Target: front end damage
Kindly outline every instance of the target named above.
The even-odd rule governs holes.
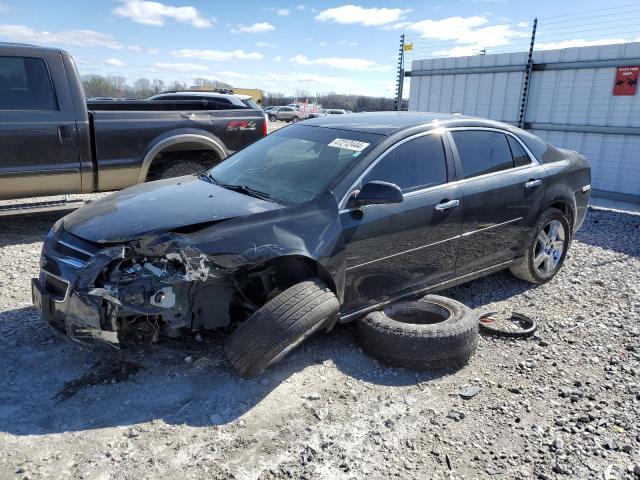
[[[75,236],[59,224],[47,237],[43,249],[40,278],[33,280],[33,302],[40,310],[43,319],[73,340],[86,345],[104,343],[117,348],[130,342],[156,342],[160,336],[178,336],[185,332],[227,327],[233,318],[243,319],[287,286],[287,275],[302,275],[293,264],[281,260],[285,258],[304,258],[324,271],[311,273],[327,277],[334,283],[344,275],[341,257],[341,231],[335,201],[333,197],[329,202],[321,202],[306,210],[294,208],[285,216],[282,211],[263,213],[241,219],[236,218],[200,228],[193,228],[194,232],[166,231],[108,245],[93,243]]]

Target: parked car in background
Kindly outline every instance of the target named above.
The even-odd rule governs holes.
[[[280,106],[270,106],[272,107],[268,107],[264,110],[268,118],[268,120],[273,122],[277,120],[277,112],[282,108],[284,107]]]
[[[267,124],[263,111],[237,96],[202,98],[182,92],[177,99],[87,101],[80,78],[69,54],[59,49],[0,43],[0,175],[0,200],[48,195],[116,190],[146,181],[186,174],[208,168],[267,133]],[[11,205],[0,207],[0,214],[21,212],[29,206]],[[37,205],[38,209],[53,209],[61,205]]]
[[[190,101],[197,100],[215,100],[219,102],[257,110],[262,109],[252,100],[252,96],[236,94],[228,92],[191,90],[183,91],[169,91],[157,94],[149,98],[149,100],[186,100]]]
[[[280,120],[288,122],[292,122],[295,123],[306,118],[300,110],[295,107],[289,106],[280,107],[276,113],[276,120]]]
[[[390,302],[449,287],[508,267],[516,277],[538,284],[550,281],[562,266],[573,236],[585,219],[590,193],[590,166],[584,157],[576,152],[559,149],[532,134],[503,123],[451,114],[382,112],[377,114],[330,115],[285,128],[257,141],[204,173],[132,187],[94,202],[58,221],[44,241],[40,277],[33,280],[33,300],[43,319],[78,342],[124,343],[130,336],[157,339],[158,333],[174,336],[188,331],[228,327],[234,319],[242,322],[228,340],[227,353],[237,372],[250,377],[276,362],[313,333],[362,316]]]
[[[342,109],[324,109],[323,112],[326,115],[340,115],[348,113],[346,110]]]

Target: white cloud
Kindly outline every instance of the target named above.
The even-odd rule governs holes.
[[[124,62],[116,58],[109,58],[102,62],[106,65],[116,67],[125,67],[126,65]]]
[[[362,8],[364,7],[349,4],[320,11],[315,19],[322,22],[332,22],[344,24],[360,24],[366,26],[379,26],[388,24],[399,21],[408,10],[396,8]]]
[[[529,33],[515,29],[506,24],[492,25],[487,25],[488,19],[483,16],[476,16],[464,17],[457,16],[436,20],[427,19],[403,25],[408,30],[418,32],[422,38],[438,41],[447,41],[454,44],[452,47],[431,52],[429,56],[445,56],[472,55],[483,49],[501,46],[510,45],[514,39],[529,38]],[[439,47],[436,43],[435,48]]]
[[[197,28],[207,28],[212,26],[212,20],[204,18],[196,8],[192,6],[186,6],[178,7],[154,1],[140,0],[120,0],[122,5],[114,9],[113,13],[120,16],[128,18],[137,23],[156,26],[163,26],[167,20],[172,20],[190,25]]]
[[[4,13],[10,11],[10,10],[9,6],[4,3],[5,2],[0,2],[0,13]]]
[[[143,49],[141,46],[137,45],[129,45],[128,47],[127,45],[127,50],[136,52],[140,52],[144,50]]]
[[[230,79],[244,79],[253,78],[251,77],[253,76],[242,73],[233,71],[222,71],[218,72],[215,72],[214,76],[215,75],[221,78]]]
[[[234,33],[263,33],[275,30],[275,27],[271,24],[267,22],[258,22],[260,23],[255,23],[251,25],[247,26],[241,24],[231,30]]]
[[[291,13],[289,9],[285,8],[280,8],[276,10],[276,13],[281,16],[287,16]]]
[[[346,41],[347,40],[342,40],[338,42],[337,41],[337,45],[354,47],[358,45],[356,42]]]
[[[270,43],[262,41],[261,41],[254,43],[255,47],[262,48],[273,48],[277,47],[277,45]]]
[[[148,48],[147,51],[147,53],[152,55],[156,55],[160,53],[160,49],[158,48]]]
[[[299,54],[290,59],[291,61],[302,65],[321,65],[344,70],[361,71],[387,71],[391,69],[391,65],[381,65],[374,61],[358,58],[346,58],[338,57],[318,58],[312,60],[303,55]]]
[[[593,46],[625,43],[631,41],[623,38],[615,38],[594,40],[590,40],[578,38],[579,39],[571,39],[554,42],[541,42],[534,45],[534,50],[545,50],[560,49],[576,47]],[[634,41],[640,40],[639,38]]]
[[[258,60],[264,57],[263,55],[257,52],[245,52],[240,49],[229,51],[223,51],[203,49],[180,49],[182,50],[173,51],[172,55],[177,57],[188,58],[195,58],[214,61],[225,61],[234,59],[247,60]]]
[[[169,63],[159,62],[155,64],[155,69],[168,70],[178,72],[206,71],[210,69],[205,65],[189,63]]]
[[[295,9],[299,11],[302,11],[306,9],[305,5],[301,4],[297,5],[296,5]]]
[[[321,47],[327,46],[328,44],[328,42],[324,41],[320,41],[317,45]]]
[[[283,61],[283,57],[281,56],[276,56],[275,58],[274,56],[274,61],[279,63]]]
[[[116,41],[112,36],[92,30],[83,29],[77,30],[68,30],[55,32],[47,31],[37,31],[24,25],[16,25],[4,24],[0,26],[0,37],[6,40],[17,42],[53,45],[69,45],[79,47],[103,47],[113,49],[122,49],[122,44]]]

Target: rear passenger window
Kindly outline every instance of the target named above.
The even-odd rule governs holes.
[[[455,142],[460,158],[463,176],[465,178],[501,171],[511,168],[514,164],[510,148],[505,135],[499,132],[485,131],[476,131],[468,130],[466,131],[455,131],[451,132]]]
[[[57,110],[58,106],[47,67],[44,61],[40,58],[22,57],[0,57],[0,110]]]
[[[532,163],[530,158],[520,143],[511,136],[507,136],[507,137],[512,154],[514,163],[516,167],[528,165]]]
[[[446,160],[442,141],[440,135],[425,135],[406,142],[388,153],[364,178],[362,184],[377,180],[393,183],[400,187],[405,193],[445,183],[447,179]]]

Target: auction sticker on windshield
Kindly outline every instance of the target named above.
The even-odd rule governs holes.
[[[371,144],[369,143],[353,140],[337,138],[327,145],[330,147],[341,148],[351,150],[356,152],[360,152],[367,148]]]

